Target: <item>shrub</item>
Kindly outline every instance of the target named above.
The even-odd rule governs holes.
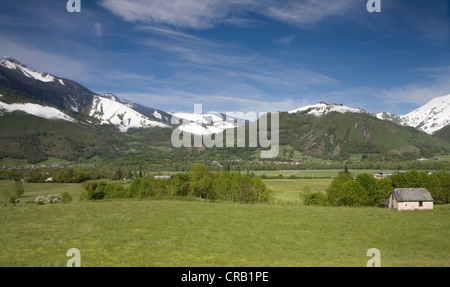
[[[21,180],[17,180],[16,182],[15,180],[14,187],[14,191],[17,196],[17,197],[21,197],[24,193],[24,188],[23,184]]]
[[[37,196],[34,201],[37,205],[43,205],[45,204],[47,200],[46,197],[45,197],[41,195],[39,196]]]
[[[70,195],[66,190],[65,192],[63,192],[61,196],[62,200],[64,203],[68,203],[72,201],[72,197]]]
[[[303,199],[303,204],[306,205],[317,205],[324,206],[328,205],[328,200],[327,195],[321,192],[313,192],[309,191],[305,193],[300,193],[300,198]]]
[[[113,183],[106,185],[106,187],[104,189],[105,196],[104,197],[105,199],[122,198],[126,197],[127,192],[126,191],[124,187],[121,183]]]
[[[48,195],[46,199],[46,203],[59,203],[63,202],[62,197],[59,195]]]
[[[100,200],[104,198],[105,194],[104,190],[107,185],[107,183],[103,181],[98,181],[94,180],[90,181],[87,181],[82,184],[82,187],[87,191],[80,194],[80,199],[96,200]]]

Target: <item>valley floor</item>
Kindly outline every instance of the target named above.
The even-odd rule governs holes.
[[[436,206],[433,211],[400,212],[379,208],[313,207],[300,205],[216,203],[192,201],[158,200],[127,200],[84,202],[74,198],[73,202],[65,204],[48,204],[41,206],[30,203],[15,205],[1,205],[0,210],[0,227],[2,231],[0,254],[0,266],[65,266],[70,257],[65,254],[71,248],[77,248],[81,254],[81,266],[243,266],[265,267],[276,266],[353,266],[364,267],[370,258],[366,254],[369,249],[378,248],[381,254],[381,266],[450,266],[450,205]],[[77,186],[66,186],[69,190]]]

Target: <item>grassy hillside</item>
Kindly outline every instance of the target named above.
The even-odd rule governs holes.
[[[86,124],[63,121],[53,121],[44,119],[23,113],[16,112],[14,113],[5,113],[0,118],[0,125],[2,128],[0,140],[0,158],[4,158],[9,157],[21,159],[26,159],[31,163],[35,163],[40,162],[50,157],[62,158],[68,160],[77,160],[80,158],[89,158],[96,155],[109,156],[126,147],[125,142],[120,138],[120,134],[108,127],[99,127],[91,126]]]
[[[296,151],[324,158],[332,158],[341,159],[348,158],[352,154],[378,154],[385,158],[396,157],[406,157],[431,156],[436,153],[448,154],[450,150],[450,144],[440,139],[434,138],[413,128],[400,126],[388,121],[383,121],[367,114],[348,113],[344,114],[333,112],[320,117],[309,115],[302,113],[292,114],[280,113],[280,144],[291,145]]]
[[[435,133],[434,136],[435,137],[439,138],[445,141],[450,143],[450,125],[448,125]]]
[[[64,266],[70,258],[65,255],[69,248],[78,248],[81,253],[81,266],[287,266],[365,266],[370,258],[365,255],[369,248],[378,248],[381,253],[381,266],[449,266],[450,206],[438,206],[432,211],[399,212],[392,210],[376,208],[351,208],[261,205],[175,201],[132,201],[76,202],[64,204],[38,206],[33,204],[0,207],[0,224],[2,231],[0,257],[0,266]]]
[[[45,161],[50,157],[72,161],[84,161],[96,157],[95,163],[107,165],[114,169],[119,166],[134,169],[141,167],[156,170],[187,170],[195,162],[227,164],[246,169],[259,169],[259,164],[253,162],[260,158],[260,148],[174,148],[171,143],[171,129],[154,128],[150,129],[132,129],[126,133],[122,133],[112,126],[89,125],[85,123],[74,123],[63,121],[52,121],[21,113],[3,113],[0,119],[2,128],[0,140],[0,159],[10,158],[22,160],[26,163],[36,164]],[[433,157],[450,154],[450,143],[408,127],[403,127],[387,121],[383,121],[366,114],[349,114],[331,113],[319,118],[301,113],[295,114],[280,113],[280,151],[278,161],[291,160],[301,162],[308,168],[340,168],[344,160],[355,162],[382,162],[396,164],[400,161],[415,160],[420,157]],[[252,166],[245,166],[237,161],[252,162]],[[270,164],[266,164],[260,169],[267,169]],[[359,168],[376,168],[365,165]],[[440,167],[430,167],[430,169],[442,168],[442,163]],[[287,169],[279,166],[275,169]]]

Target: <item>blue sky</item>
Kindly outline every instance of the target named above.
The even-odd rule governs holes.
[[[291,110],[321,101],[362,108],[369,112],[387,111],[397,114],[408,113],[433,98],[450,94],[450,0],[380,0],[382,13],[369,13],[366,8],[367,0],[167,0],[81,0],[81,13],[69,13],[66,8],[67,0],[34,1],[30,0],[17,0],[0,2],[0,55],[13,57],[38,70],[76,81],[97,93],[113,93],[122,98],[162,110],[192,112],[195,104],[203,104],[203,111],[263,112]]]

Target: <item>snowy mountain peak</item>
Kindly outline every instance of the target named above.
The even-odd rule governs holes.
[[[56,78],[51,75],[47,73],[40,73],[33,69],[29,67],[10,57],[5,57],[0,61],[0,65],[9,69],[14,70],[20,70],[26,77],[30,78],[44,82],[51,82],[55,81]],[[65,84],[61,81],[59,81],[61,85]]]
[[[445,96],[435,98],[430,101],[424,105],[413,111],[405,115],[400,116],[400,124],[407,126],[411,126],[416,128],[429,134],[433,134],[447,125],[450,124],[450,94]]]
[[[294,113],[308,111],[307,114],[310,114],[319,117],[331,112],[348,113],[365,113],[365,111],[359,108],[352,108],[345,106],[341,104],[328,104],[324,102],[319,102],[318,104],[305,106],[289,112],[289,113],[293,114]]]
[[[151,127],[172,128],[165,124],[152,120],[122,103],[112,94],[105,94],[101,95],[94,95],[92,105],[89,115],[100,120],[101,124],[111,124],[117,126],[122,132],[126,132],[129,128],[147,128]]]
[[[380,113],[371,114],[381,120],[386,120],[391,121],[397,123],[399,123],[401,119],[400,116],[395,115],[388,112],[378,112]]]

